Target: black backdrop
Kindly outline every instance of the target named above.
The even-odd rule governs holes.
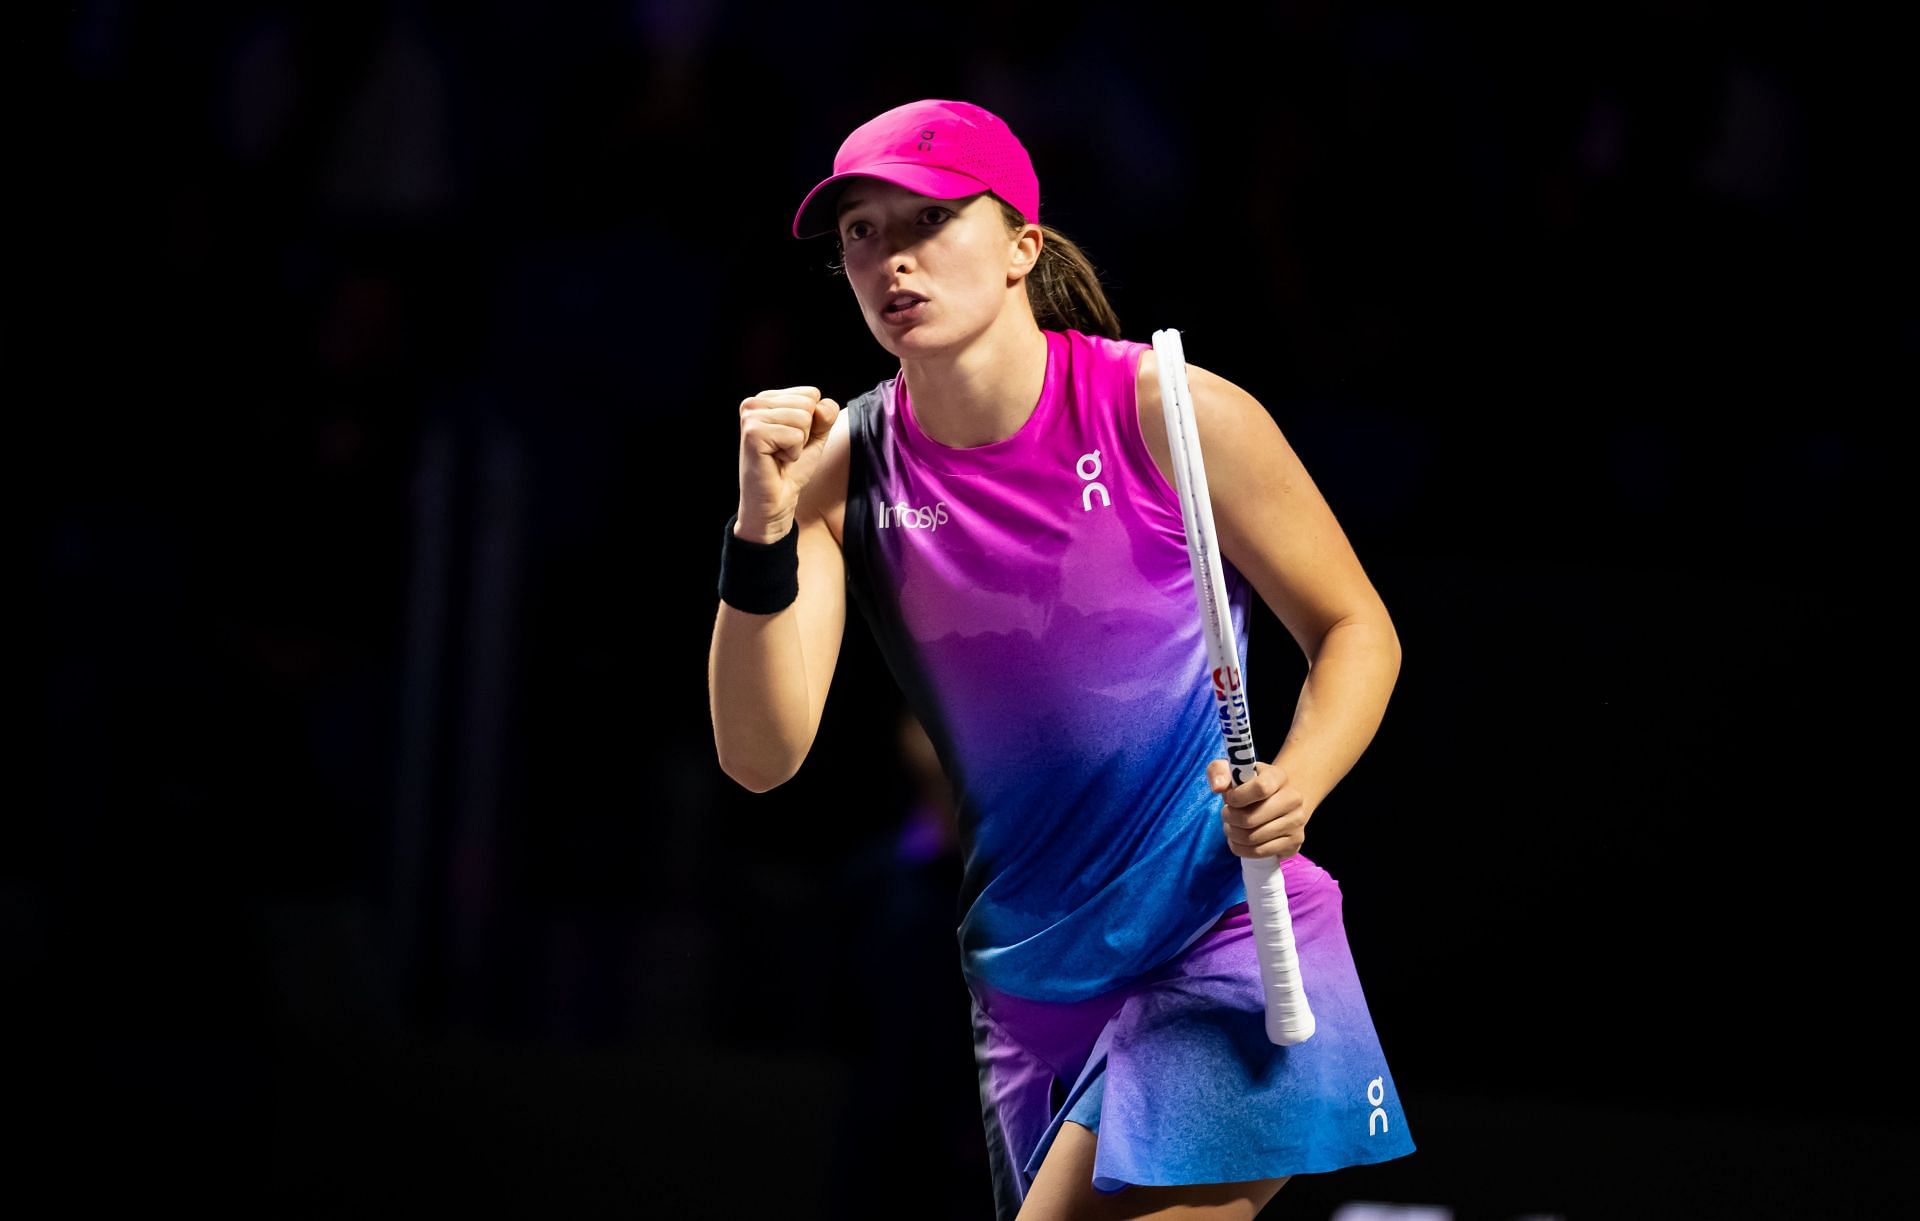
[[[893,372],[819,243],[791,239],[790,216],[854,124],[913,97],[965,97],[1006,116],[1037,162],[1045,219],[1089,250],[1131,339],[1179,326],[1191,358],[1254,392],[1306,462],[1395,617],[1406,660],[1385,724],[1313,822],[1308,852],[1343,881],[1348,932],[1420,1151],[1393,1164],[1296,1179],[1269,1215],[1328,1216],[1354,1198],[1444,1205],[1460,1216],[1808,1215],[1893,1200],[1910,1070],[1888,997],[1904,973],[1901,555],[1888,544],[1919,323],[1911,290],[1910,75],[1882,66],[1890,38],[1815,7],[1565,6],[1439,17],[1383,3],[1207,10],[985,4],[954,11],[679,3],[155,6],[89,0],[44,16],[16,148],[15,400],[33,612],[23,687],[34,712],[0,859],[11,1050],[28,1130],[18,1163],[78,1198],[129,1192],[272,1216],[369,1215],[447,1205],[523,1214],[986,1215],[986,1179],[952,934],[953,859],[916,860],[902,837],[920,793],[896,747],[901,700],[856,615],[814,752],[792,783],[755,796],[718,771],[703,695],[721,525],[735,503],[737,402],[757,390],[808,382],[844,402]],[[1256,725],[1284,726],[1305,662],[1264,605],[1249,648]]]

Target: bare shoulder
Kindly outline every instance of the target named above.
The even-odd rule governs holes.
[[[796,520],[801,526],[817,517],[824,518],[836,544],[844,548],[844,516],[849,476],[851,414],[847,406],[843,404],[830,430],[820,467],[802,490],[796,512]]]
[[[1248,390],[1189,361],[1186,370],[1215,525],[1224,556],[1248,578],[1310,658],[1333,626],[1355,618],[1376,621],[1398,645],[1386,610],[1327,502],[1271,414]],[[1144,352],[1137,382],[1141,432],[1153,457],[1175,486],[1160,391],[1157,352]]]
[[[1229,417],[1243,427],[1257,416],[1272,423],[1270,414],[1250,393],[1223,377],[1188,360],[1186,367],[1188,386],[1193,395],[1195,418],[1203,440],[1210,433],[1222,430]],[[1141,354],[1136,379],[1136,395],[1140,429],[1152,457],[1170,485],[1176,485],[1165,425],[1157,349],[1149,347]]]
[[[1141,355],[1136,378],[1136,393],[1140,432],[1154,461],[1170,486],[1177,486],[1165,424],[1157,350],[1149,346]],[[1244,422],[1252,412],[1264,417],[1268,414],[1252,395],[1230,381],[1188,360],[1186,366],[1188,385],[1193,395],[1196,423],[1204,439],[1220,418],[1223,405],[1230,404]]]

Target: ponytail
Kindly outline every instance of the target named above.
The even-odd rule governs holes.
[[[1092,262],[1077,244],[1049,225],[1040,224],[1044,240],[1039,260],[1026,278],[1029,302],[1038,325],[1043,330],[1076,330],[1113,339],[1122,338],[1120,321],[1108,300]],[[1028,223],[1016,208],[995,196],[1010,234],[1017,234]]]

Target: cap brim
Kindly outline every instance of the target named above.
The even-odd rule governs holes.
[[[882,163],[836,174],[822,181],[806,196],[795,215],[792,232],[797,239],[834,233],[838,227],[834,209],[846,179],[863,177],[878,179],[931,198],[952,199],[974,195],[991,189],[984,182],[956,171],[908,163]]]

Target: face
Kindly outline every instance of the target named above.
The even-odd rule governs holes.
[[[838,229],[846,273],[870,330],[887,350],[900,353],[944,346],[988,328],[1011,299],[1025,301],[1024,277],[1039,256],[1040,228],[1032,224],[1017,234],[1008,233],[997,200],[986,192],[956,199],[940,199],[917,194],[882,180],[862,177],[851,180],[839,197]],[[927,300],[904,319],[889,319],[885,309],[894,292],[905,290],[919,294]]]

